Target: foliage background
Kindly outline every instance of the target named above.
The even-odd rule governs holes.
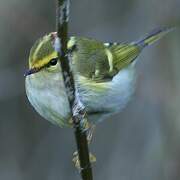
[[[140,59],[137,65],[139,77],[135,95],[133,99],[123,111],[110,119],[98,125],[91,150],[97,157],[97,162],[94,166],[94,179],[149,180],[176,180],[180,178],[180,143],[179,139],[180,135],[180,73],[179,69],[180,65],[180,30],[177,29],[151,48],[147,49],[140,55]],[[76,172],[71,162],[72,154],[75,149],[75,144],[72,129],[60,129],[52,125],[39,116],[29,104],[25,95],[23,73],[27,67],[29,50],[35,40],[46,33],[54,31],[55,27],[55,2],[47,0],[1,0],[0,3],[0,179],[5,180],[42,180],[58,180],[63,179],[70,180],[79,178],[78,172]],[[77,0],[72,2],[71,10],[70,33],[74,35],[93,37],[103,41],[130,41],[135,40],[156,27],[170,25],[180,26],[180,0],[106,0]]]

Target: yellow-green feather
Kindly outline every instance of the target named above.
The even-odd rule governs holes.
[[[175,29],[173,28],[158,28],[160,29],[155,29],[151,32],[146,35],[144,35],[146,36],[137,41],[133,43],[133,44],[137,45],[142,48],[143,48],[154,43],[160,39],[165,35],[171,31]]]
[[[114,70],[118,72],[123,68],[130,64],[139,54],[141,51],[139,47],[135,45],[127,44],[122,44],[118,45],[113,45],[109,48],[113,55],[113,64]]]
[[[114,75],[118,72],[123,68],[125,67],[135,60],[140,53],[144,47],[148,46],[154,43],[160,39],[166,34],[172,30],[174,29],[172,28],[160,28],[162,29],[158,29],[154,30],[141,39],[135,42],[127,44],[123,44],[113,43],[108,45],[110,46],[107,46],[111,52],[113,56],[113,61],[112,59],[113,65],[113,71]]]
[[[113,78],[119,71],[127,66],[136,59],[144,47],[150,45],[158,40],[168,32],[172,29],[163,28],[165,29],[159,29],[152,32],[148,34],[143,38],[135,42],[131,43],[122,44],[112,43],[107,43],[105,44],[99,41],[89,38],[71,37],[68,43],[68,49],[70,50],[72,59],[73,71],[75,74],[79,74],[84,77],[95,82],[105,82]],[[36,41],[30,52],[29,63],[30,68],[40,68],[47,64],[50,60],[57,57],[57,52],[54,51],[52,35],[51,33]]]

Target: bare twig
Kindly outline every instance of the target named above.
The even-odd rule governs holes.
[[[83,180],[92,180],[93,178],[92,174],[92,170],[89,158],[89,153],[87,140],[86,133],[82,126],[83,122],[85,122],[85,113],[83,104],[80,101],[77,90],[75,87],[73,76],[70,66],[69,60],[70,60],[67,55],[68,30],[69,10],[70,0],[57,0],[57,17],[56,21],[57,25],[57,36],[55,40],[55,48],[58,52],[59,56],[59,59],[61,63],[62,71],[65,85],[69,102],[71,110],[74,128],[75,130],[75,135],[77,146],[80,164],[80,168],[81,174]]]

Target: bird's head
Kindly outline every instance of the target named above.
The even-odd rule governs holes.
[[[29,60],[29,68],[25,74],[25,76],[27,76],[38,72],[45,69],[49,71],[53,71],[59,68],[58,58],[58,54],[54,49],[53,44],[56,37],[56,33],[53,32],[37,40],[32,47],[30,51]]]

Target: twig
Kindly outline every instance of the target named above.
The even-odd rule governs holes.
[[[92,174],[92,170],[89,158],[89,152],[87,140],[86,133],[82,126],[83,122],[85,122],[85,113],[83,104],[80,101],[77,90],[75,87],[75,85],[72,72],[70,66],[70,59],[67,55],[68,29],[69,12],[70,0],[57,0],[57,17],[56,21],[57,27],[57,36],[55,40],[55,48],[59,55],[59,59],[61,63],[62,71],[67,94],[71,110],[72,118],[75,131],[75,135],[77,146],[80,164],[80,166],[81,176],[83,180],[92,180],[93,178]]]

